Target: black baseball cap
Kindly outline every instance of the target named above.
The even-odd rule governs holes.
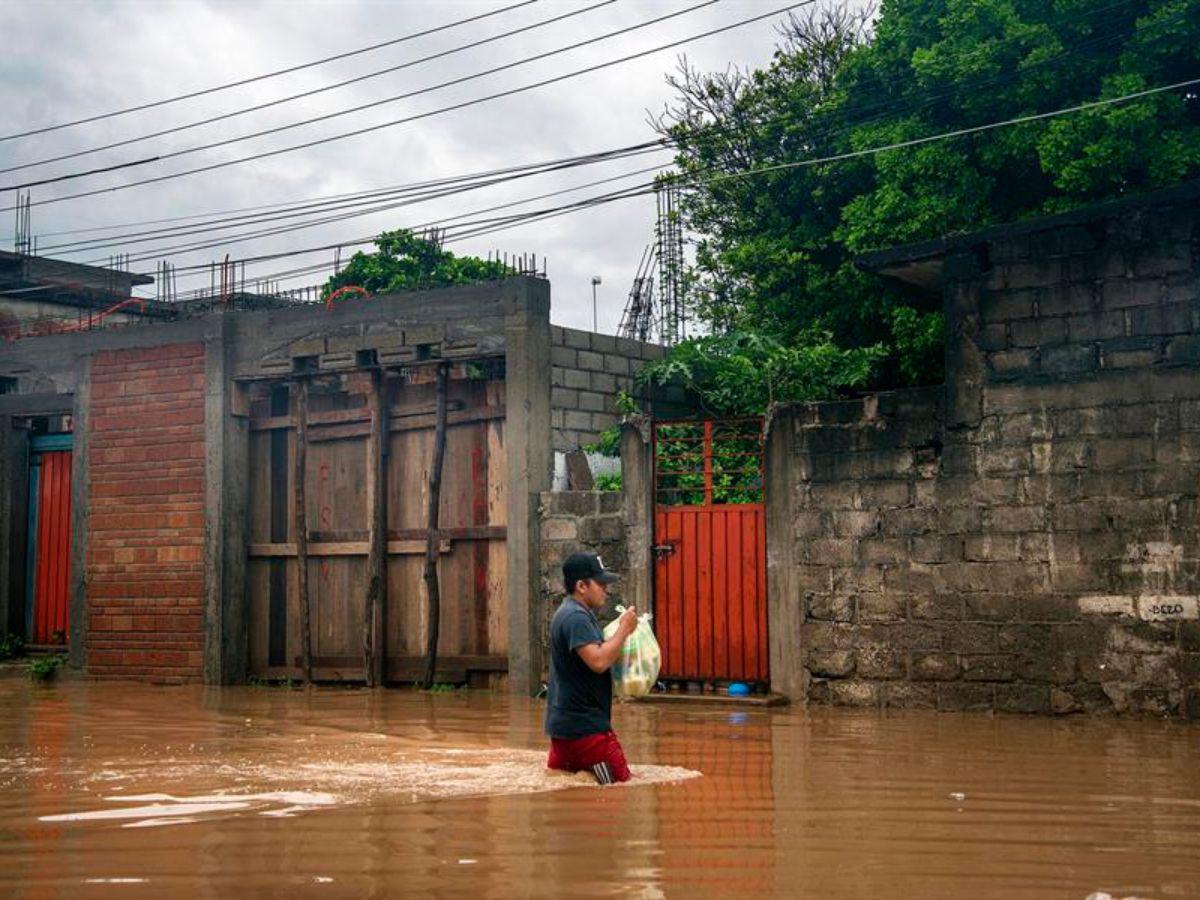
[[[575,553],[568,556],[562,566],[564,581],[567,585],[572,585],[577,581],[583,579],[592,579],[603,584],[610,584],[619,580],[619,576],[615,573],[604,568],[603,562],[597,554],[585,553]]]

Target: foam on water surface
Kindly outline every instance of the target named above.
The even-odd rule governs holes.
[[[539,793],[575,788],[600,788],[588,773],[567,774],[546,769],[544,752],[510,749],[388,747],[378,741],[378,735],[366,735],[367,742],[354,737],[327,738],[313,742],[308,753],[287,758],[261,754],[237,764],[178,759],[162,760],[106,760],[105,769],[84,776],[84,781],[100,785],[120,779],[132,787],[184,785],[209,788],[202,793],[191,794],[150,791],[105,795],[103,799],[109,806],[40,816],[40,821],[51,823],[107,823],[140,828],[186,824],[216,817],[249,814],[278,819],[289,818],[321,808],[381,802],[400,804],[489,796]],[[675,782],[698,776],[697,772],[673,766],[633,766],[635,782],[624,787]]]

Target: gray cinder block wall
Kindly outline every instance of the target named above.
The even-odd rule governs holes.
[[[624,603],[625,584],[630,577],[627,531],[622,511],[622,494],[618,492],[586,491],[566,491],[562,492],[544,492],[540,495],[539,512],[540,551],[539,612],[542,640],[548,653],[549,619],[564,594],[561,566],[567,555],[576,552],[594,552],[601,556],[606,567],[621,574],[623,580],[611,586],[609,607],[600,614],[603,621],[615,614],[613,606]]]
[[[633,379],[647,361],[663,357],[666,351],[662,346],[623,338],[554,326],[551,330],[551,414],[555,451],[568,451],[595,442],[603,431],[617,424],[620,418],[615,405],[619,390],[634,394]]]
[[[768,505],[773,681],[810,701],[845,705],[1032,712],[1113,711],[1200,717],[1200,215],[1197,183],[1137,200],[868,256],[863,266],[942,295],[947,318],[946,386],[784,409],[770,422]]]

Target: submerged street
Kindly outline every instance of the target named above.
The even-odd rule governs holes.
[[[64,681],[46,687],[10,677],[0,686],[0,893],[17,897],[415,896],[822,897],[1085,897],[1100,890],[1116,897],[1191,897],[1200,892],[1200,782],[1194,725],[1162,721],[852,711],[625,704],[613,715],[638,781],[601,790],[586,776],[551,775],[543,768],[542,705],[504,694],[263,688],[199,689]]]

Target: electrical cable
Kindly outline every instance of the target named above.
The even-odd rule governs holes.
[[[171,104],[227,90],[359,55],[503,14],[534,3],[539,0],[522,0],[522,1],[499,9],[458,20],[439,26],[302,64],[212,87],[194,91],[156,101],[149,102],[107,113],[95,115],[63,123],[0,136],[0,142],[46,133]]]
[[[701,178],[692,177],[676,180],[682,186],[710,183],[765,174],[778,171],[833,163],[965,136],[1118,104],[1169,91],[1200,84],[1200,77],[1041,113],[1031,114],[868,148],[820,157],[756,168],[735,173],[723,173]],[[535,212],[528,215],[529,220],[545,218],[597,205],[586,200],[577,203]],[[347,244],[332,244],[307,250],[287,251],[248,258],[247,262],[282,258],[333,249]],[[657,188],[657,180],[629,189],[601,202],[613,202],[651,193]],[[469,234],[462,234],[449,238],[447,242],[477,236],[525,223],[521,220]]]
[[[0,168],[0,174],[46,165],[121,147],[188,130],[270,108],[392,73],[556,23],[612,4],[618,0],[602,0],[589,6],[557,15],[547,19],[413,60],[335,83],[196,121],[103,145],[56,156]],[[123,168],[168,158],[160,155],[136,161],[47,180],[43,183]],[[245,140],[258,135],[250,135],[236,140]]]
[[[302,143],[177,172],[35,202],[31,206],[43,206],[105,193],[110,193],[135,187],[228,167],[347,139],[526,92],[605,69],[751,24],[812,3],[817,0],[799,0],[786,6],[755,16],[641,51],[528,84],[406,117]],[[17,190],[45,182],[31,182],[27,184],[0,186],[0,191]],[[0,212],[14,210],[16,206],[0,207]],[[695,9],[717,1],[706,0]],[[164,154],[163,159],[182,153]],[[657,20],[652,20],[635,27],[642,27]],[[597,38],[585,43],[593,42],[604,38]],[[278,129],[259,133],[266,134]]]
[[[436,193],[433,189],[462,185],[467,189],[482,187],[539,174],[670,149],[659,140],[609,151],[604,151],[469,175],[448,177],[362,193],[349,198],[297,204],[282,210],[272,210],[244,215],[217,218],[192,225],[162,228],[45,246],[42,251],[84,252],[106,247],[130,245],[161,238],[177,237],[237,226],[241,224],[271,221],[345,208],[352,208],[381,200],[406,196],[428,196]]]
[[[1008,81],[1048,64],[1060,62],[1085,50],[1093,49],[1127,36],[1119,33],[1101,35],[1075,45],[1051,57],[1043,57],[1030,65],[1014,71],[1004,72],[974,81],[975,87],[981,87],[986,83],[995,84],[1002,80]],[[925,108],[972,85],[959,83],[951,90],[927,95],[921,103],[914,106],[910,104],[908,111]],[[880,117],[876,116],[865,119],[859,119],[837,130],[831,130],[811,136],[817,141],[835,134],[840,134],[873,121],[877,121]],[[697,128],[697,136],[710,137],[722,130],[711,124],[705,124]],[[197,215],[130,224],[155,224],[160,222],[181,221],[203,217]],[[1096,11],[1097,14],[1126,5],[1133,0],[1122,0]],[[271,209],[290,205],[286,202],[255,207],[245,208],[250,211],[261,209]],[[89,229],[82,229],[71,232],[50,233],[51,235],[90,232],[126,226],[111,226],[111,228]],[[897,113],[894,101],[878,105],[874,108],[886,106],[891,114]],[[1157,20],[1151,27],[1166,27],[1171,21]],[[99,246],[111,246],[117,240],[116,236],[111,236],[110,243],[96,242]],[[355,194],[338,195],[334,197],[351,197],[373,193],[368,191]],[[58,244],[44,249],[56,249],[70,245]],[[245,210],[233,210],[230,212],[241,212]],[[1172,20],[1179,16],[1167,17]]]

